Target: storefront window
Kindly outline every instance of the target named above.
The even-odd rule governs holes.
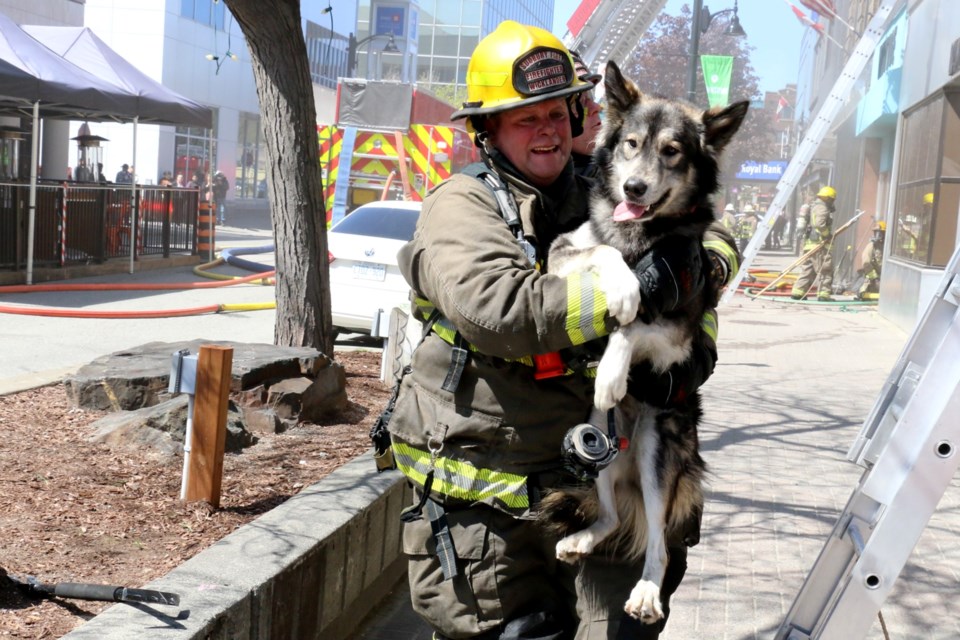
[[[952,254],[956,243],[958,206],[960,202],[960,123],[958,104],[960,94],[953,93],[939,96],[904,115],[902,132],[901,153],[891,251],[892,256],[922,265],[940,267],[945,266]]]
[[[253,114],[241,113],[239,121],[236,167],[236,173],[234,179],[235,196],[242,198],[266,198],[266,181],[265,154],[261,145],[262,140],[259,117]]]
[[[219,112],[214,110],[214,131],[198,127],[176,127],[173,176],[183,176],[184,185],[202,185],[206,183],[211,166],[216,166],[209,160],[216,157],[217,124]]]

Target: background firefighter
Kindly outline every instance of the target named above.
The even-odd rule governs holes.
[[[833,219],[835,208],[836,190],[829,186],[823,186],[810,207],[802,210],[803,217],[799,220],[798,231],[806,236],[802,250],[806,252],[813,249],[822,242],[823,246],[804,263],[800,274],[792,289],[791,298],[795,300],[803,299],[819,276],[817,295],[818,301],[829,301],[833,299],[831,295],[833,282],[832,237]]]
[[[861,255],[862,265],[859,270],[864,279],[856,298],[862,300],[871,299],[877,299],[879,292],[879,283],[881,274],[886,226],[885,221],[879,221],[873,230],[873,236],[871,240],[865,247]]]

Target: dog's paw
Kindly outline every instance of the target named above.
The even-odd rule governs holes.
[[[597,374],[595,382],[595,387],[594,406],[601,411],[606,411],[614,407],[627,394],[627,377],[616,372],[612,372],[604,367],[602,360],[597,370]]]
[[[591,554],[596,545],[596,541],[590,531],[584,530],[562,538],[556,545],[556,557],[560,560],[569,563],[575,563],[582,556]]]
[[[645,624],[652,624],[660,620],[664,617],[660,598],[659,589],[654,583],[647,580],[640,580],[632,590],[624,608],[626,613]]]
[[[640,294],[636,279],[628,269],[626,274],[618,273],[605,276],[601,275],[599,286],[604,293],[609,314],[616,319],[621,326],[628,324],[636,318],[641,300]]]

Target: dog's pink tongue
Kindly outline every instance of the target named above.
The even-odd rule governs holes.
[[[642,218],[647,213],[648,207],[643,205],[638,205],[627,202],[620,202],[615,208],[613,212],[613,220],[616,222],[628,221]]]

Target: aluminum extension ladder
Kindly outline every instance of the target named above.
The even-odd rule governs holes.
[[[894,366],[847,457],[866,469],[776,635],[776,640],[851,639],[865,637],[960,464],[960,255],[958,246],[923,317]]]
[[[827,134],[845,103],[854,85],[869,61],[884,31],[884,26],[897,0],[883,0],[879,6],[829,94],[807,131],[804,138],[777,185],[776,193],[767,212],[761,219],[756,232],[745,250],[740,268],[721,299],[721,303],[727,303],[735,294],[748,269],[771,229],[774,221],[780,215],[817,149]]]

